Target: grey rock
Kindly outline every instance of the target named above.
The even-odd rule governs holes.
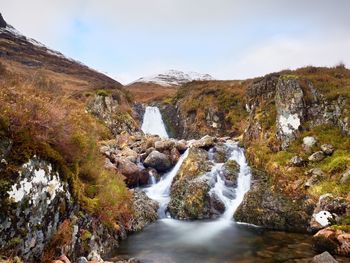
[[[168,156],[155,150],[148,155],[144,162],[144,164],[146,167],[150,167],[154,168],[158,171],[160,172],[164,172],[168,170],[171,166],[171,162]]]
[[[293,166],[300,167],[304,165],[306,163],[304,159],[299,156],[295,156],[291,158],[289,162],[289,164]]]
[[[312,162],[319,162],[321,161],[326,157],[323,151],[318,151],[314,153],[308,157],[308,160]]]
[[[88,263],[88,261],[85,257],[81,257],[77,259],[76,263]]]
[[[338,261],[334,259],[330,253],[326,251],[321,254],[314,256],[312,260],[311,259],[311,263],[338,263]]]
[[[317,141],[315,137],[311,136],[307,136],[303,138],[303,144],[304,148],[308,150],[312,148],[316,143]]]
[[[348,170],[341,176],[340,183],[344,183],[342,184],[349,182],[350,180],[350,169]]]

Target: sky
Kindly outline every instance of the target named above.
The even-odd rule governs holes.
[[[6,21],[27,36],[31,37],[56,50],[89,66],[107,74],[124,84],[131,82],[140,77],[159,73],[171,69],[208,73],[217,79],[242,79],[259,76],[284,69],[292,69],[308,65],[323,66],[333,66],[341,62],[350,67],[350,0],[182,0],[10,0],[0,0],[0,11]]]

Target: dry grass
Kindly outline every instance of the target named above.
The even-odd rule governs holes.
[[[176,93],[178,88],[176,87],[163,87],[163,86],[151,83],[135,83],[126,87],[130,92],[133,96],[135,101],[137,102],[144,103],[148,103],[156,101],[160,101],[166,98],[174,96]]]

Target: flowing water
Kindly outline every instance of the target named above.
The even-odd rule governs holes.
[[[158,107],[153,107],[147,106],[145,110],[145,112],[142,125],[141,130],[146,134],[158,135],[163,138],[168,138],[168,136],[162,117]]]
[[[189,149],[181,156],[175,167],[161,178],[156,184],[153,179],[153,184],[144,190],[149,197],[159,202],[159,220],[145,228],[142,232],[129,236],[127,240],[122,242],[116,253],[122,256],[135,257],[143,262],[176,263],[187,262],[191,263],[204,262],[283,262],[309,262],[304,260],[315,255],[312,249],[310,236],[267,231],[255,226],[234,222],[233,217],[234,212],[242,201],[245,194],[250,189],[251,173],[244,154],[244,150],[233,143],[226,143],[228,159],[236,161],[240,166],[236,188],[227,186],[222,175],[224,163],[215,163],[213,159],[213,153],[209,150],[209,158],[214,164],[212,170],[203,176],[213,183],[209,194],[216,194],[225,205],[225,211],[221,217],[215,220],[182,221],[173,219],[166,213],[167,207],[170,200],[170,188],[173,180],[188,154]],[[147,107],[142,128],[145,133],[158,134],[165,129],[159,110],[154,107]],[[151,122],[157,120],[159,125],[152,128]]]

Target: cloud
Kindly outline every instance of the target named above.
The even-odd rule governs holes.
[[[349,55],[350,17],[347,12],[350,8],[350,1],[346,0],[296,0],[292,1],[282,0],[129,0],[33,0],[29,1],[15,0],[0,0],[1,11],[7,21],[26,35],[34,38],[47,45],[102,71],[128,82],[145,74],[152,74],[172,68],[199,71],[225,79],[250,77],[286,68],[292,68],[310,64],[319,65],[333,65],[341,60],[349,66],[350,60]]]

